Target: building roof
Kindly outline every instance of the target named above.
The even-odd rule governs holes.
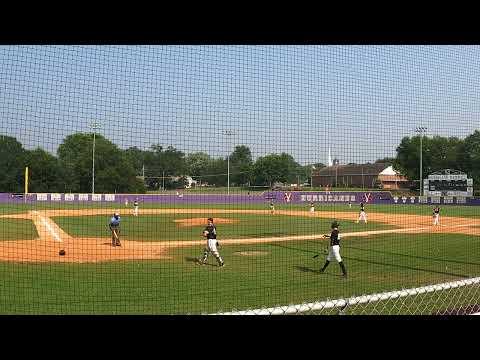
[[[325,167],[319,170],[313,172],[312,176],[321,176],[336,175],[340,176],[345,175],[378,175],[389,168],[391,167],[385,163],[374,163],[372,164],[358,164],[340,165],[336,165]]]

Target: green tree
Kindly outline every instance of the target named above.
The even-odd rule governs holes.
[[[263,157],[259,157],[255,163],[253,169],[253,177],[255,185],[264,185],[271,186],[276,182],[296,182],[300,166],[291,155],[284,153],[280,154],[270,154]]]
[[[434,136],[436,137],[423,137],[422,144],[422,177],[424,178],[433,172],[449,168],[465,171],[470,161],[469,157],[464,155],[467,150],[463,141],[455,137],[445,138],[447,137]],[[412,180],[418,180],[420,177],[419,173],[420,159],[420,137],[416,136],[411,138],[405,136],[397,148],[397,155],[393,163],[394,167]]]
[[[25,156],[25,151],[22,145],[16,138],[3,135],[0,135],[0,192],[24,192],[24,178]]]
[[[142,170],[145,162],[145,158],[146,152],[136,147],[130,147],[125,150],[125,154],[127,159],[132,165],[137,175],[142,175]]]
[[[136,178],[136,173],[130,161],[128,161],[126,154],[114,144],[99,134],[97,133],[95,147],[95,192],[114,193],[144,192],[145,188],[142,181]],[[92,156],[93,134],[77,133],[66,137],[63,142],[59,147],[57,151],[60,163],[65,172],[65,180],[67,184],[72,192],[90,192],[92,188]]]
[[[25,156],[25,165],[29,167],[29,192],[68,192],[69,190],[67,184],[64,180],[63,170],[57,158],[51,154],[40,148],[38,148],[32,151],[26,151]]]
[[[195,152],[187,155],[185,159],[186,169],[186,174],[190,176],[196,180],[202,183],[206,182],[210,183],[212,179],[207,176],[211,170],[213,160],[208,154],[201,152]]]
[[[474,182],[474,187],[477,188],[480,184],[480,131],[476,130],[473,134],[470,135],[465,138],[464,145],[460,148],[464,151],[458,155],[459,162],[463,163],[464,167],[464,171],[472,177]]]
[[[236,146],[234,150],[230,156],[230,175],[231,183],[235,185],[243,185],[247,184],[250,180],[253,168],[253,162],[252,155],[250,149],[244,145]]]

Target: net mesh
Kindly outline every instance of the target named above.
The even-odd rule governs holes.
[[[478,46],[271,46],[223,45],[127,46],[0,46],[0,273],[0,314],[467,314],[479,312],[480,227],[477,192],[480,164]],[[333,220],[339,222],[339,248],[331,227]],[[207,221],[211,216],[215,229]]]

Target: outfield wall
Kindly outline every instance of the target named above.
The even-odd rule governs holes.
[[[305,192],[271,191],[258,194],[181,194],[87,194],[41,193],[22,194],[0,193],[0,203],[40,203],[44,202],[73,203],[113,203],[124,204],[127,200],[130,205],[137,199],[142,203],[187,204],[192,203],[241,204],[266,204],[272,202],[276,204],[308,204],[312,202],[319,204],[333,203],[338,204],[358,204],[362,201],[366,204],[395,204],[399,205],[418,204],[469,205],[480,205],[480,198],[438,197],[400,197],[394,196],[389,192]]]

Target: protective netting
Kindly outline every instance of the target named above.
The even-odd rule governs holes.
[[[480,232],[478,185],[480,178],[480,85],[479,46],[249,46],[245,45],[79,46],[0,46],[0,294],[0,314],[420,314],[467,314],[479,312]]]

